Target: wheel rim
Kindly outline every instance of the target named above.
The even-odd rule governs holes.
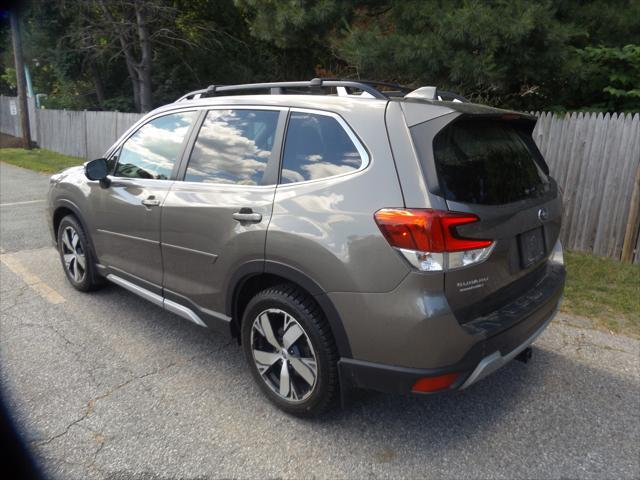
[[[317,383],[317,361],[314,349],[306,333],[298,321],[288,313],[280,309],[269,309],[260,313],[254,320],[251,331],[251,346],[254,363],[262,379],[271,390],[284,400],[294,403],[303,401],[311,395]]]
[[[62,234],[62,252],[65,269],[71,279],[77,283],[82,282],[86,274],[86,259],[84,250],[77,231],[71,226],[64,227]]]

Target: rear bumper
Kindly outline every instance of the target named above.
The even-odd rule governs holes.
[[[517,347],[512,350],[504,356],[499,350],[485,357],[479,362],[477,366],[460,387],[460,389],[464,389],[472,385],[505,365],[516,357],[523,351],[531,345],[546,328],[555,316],[559,306],[559,301],[553,312],[546,320],[533,334]]]
[[[441,376],[450,373],[460,373],[459,377],[448,390],[461,390],[467,388],[505,365],[533,343],[549,324],[556,314],[559,302],[550,315],[546,316],[540,325],[536,324],[536,330],[521,343],[507,353],[497,350],[490,354],[483,357],[474,352],[469,355],[460,363],[446,367],[433,369],[418,369],[392,366],[350,359],[341,359],[339,363],[340,380],[342,389],[357,388],[365,388],[390,393],[409,393],[416,382],[421,378]]]
[[[477,330],[473,336],[476,340],[459,361],[442,367],[434,368],[410,368],[353,359],[342,358],[339,363],[340,382],[343,389],[362,388],[391,393],[409,393],[417,380],[427,377],[435,377],[452,373],[459,374],[455,382],[444,391],[465,389],[505,365],[533,343],[549,324],[557,312],[563,292],[565,273],[563,267],[555,272],[544,286],[544,301],[537,302],[535,309],[522,309],[515,315],[513,309],[506,308],[491,315],[491,324],[501,323],[508,327],[488,330],[486,321],[481,328],[473,327]]]

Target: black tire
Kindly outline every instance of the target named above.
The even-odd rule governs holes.
[[[104,285],[104,279],[98,274],[95,260],[88,237],[77,218],[73,215],[67,215],[61,221],[58,228],[57,236],[58,250],[63,268],[68,279],[74,288],[80,291],[86,292],[94,290]],[[75,245],[72,245],[71,237],[68,236],[71,231],[77,233],[77,241]],[[65,260],[65,255],[69,255],[71,260],[68,264]],[[84,269],[78,259],[84,257]],[[81,275],[75,275],[74,266]]]
[[[334,405],[338,394],[338,376],[337,367],[338,355],[333,337],[321,309],[309,296],[292,285],[282,284],[261,291],[250,300],[244,312],[241,331],[243,350],[253,377],[265,394],[274,404],[287,413],[304,417],[316,417]],[[315,384],[311,388],[291,362],[289,366],[291,391],[295,392],[294,383],[309,388],[306,398],[294,399],[286,399],[269,384],[269,378],[261,373],[254,357],[252,341],[263,341],[267,339],[254,329],[254,321],[259,322],[258,317],[268,311],[282,311],[291,316],[302,329],[304,333],[289,351],[288,356],[276,363],[269,375],[278,376],[277,371],[282,372],[282,364],[286,361],[293,361],[303,356],[300,350],[310,346],[316,361]],[[286,345],[282,329],[273,332],[282,345]],[[281,315],[276,312],[269,315]]]

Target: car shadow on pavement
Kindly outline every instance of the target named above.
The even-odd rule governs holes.
[[[254,384],[238,344],[227,335],[212,334],[156,307],[152,315],[144,314],[151,308],[128,292],[116,287],[110,287],[98,293],[95,298],[112,304],[114,300],[129,311],[122,325],[129,323],[131,330],[143,325],[145,333],[155,332],[145,338],[146,342],[167,342],[167,338],[186,355],[197,359],[194,366],[204,372],[207,379],[200,388],[215,395],[214,402],[228,403],[224,407],[250,424],[277,420],[284,428],[287,424],[302,432],[315,435],[321,432],[354,440],[367,438],[368,449],[377,448],[382,462],[393,458],[409,445],[420,449],[420,454],[440,454],[474,441],[484,441],[500,429],[509,432],[500,441],[533,441],[542,450],[561,448],[566,438],[581,439],[586,448],[600,448],[593,443],[606,442],[614,434],[630,448],[638,434],[637,422],[621,417],[620,412],[635,410],[640,406],[637,383],[631,378],[592,366],[562,350],[551,350],[542,336],[534,347],[532,360],[527,364],[514,361],[467,390],[433,396],[393,395],[362,391],[344,408],[337,408],[316,419],[301,419],[284,414],[271,405]],[[235,392],[227,398],[218,392]]]
[[[467,390],[426,397],[408,395],[398,396],[363,391],[360,397],[344,410],[336,410],[321,420],[342,429],[359,428],[356,416],[366,427],[368,434],[392,443],[413,438],[421,438],[424,453],[442,453],[459,443],[466,444],[470,441],[483,441],[497,431],[508,431],[513,442],[530,441],[545,449],[544,442],[539,442],[540,436],[562,448],[563,444],[560,438],[569,437],[573,443],[577,437],[586,444],[584,449],[593,448],[600,438],[606,445],[614,435],[617,442],[628,446],[634,444],[640,433],[637,422],[631,418],[640,408],[640,387],[630,379],[616,375],[604,369],[595,368],[556,351],[533,345],[533,359],[526,365],[515,360]],[[631,415],[624,420],[625,412]]]

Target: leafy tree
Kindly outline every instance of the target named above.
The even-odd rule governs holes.
[[[280,48],[304,47],[314,42],[321,43],[326,42],[326,36],[334,24],[348,13],[351,7],[351,2],[336,0],[308,0],[290,1],[268,0],[236,0],[236,4],[243,12],[253,34],[261,40],[271,42]]]
[[[147,110],[205,85],[337,76],[395,81],[415,86],[432,85],[458,92],[476,101],[520,109],[597,109],[639,111],[637,54],[640,43],[640,1],[634,0],[277,0],[28,0],[22,11],[25,56],[37,92],[49,94],[48,107]],[[7,20],[0,21],[0,93],[16,94],[11,84],[13,63]]]
[[[554,0],[500,0],[401,0],[320,1],[293,0],[284,2],[248,0],[235,0],[243,9],[253,35],[282,49],[294,49],[302,45],[310,51],[323,45],[330,46],[332,57],[313,56],[329,71],[344,76],[393,80],[416,86],[428,84],[459,92],[476,101],[520,109],[573,109],[594,105],[603,100],[602,88],[595,88],[597,74],[577,49],[596,44],[618,46],[640,37],[640,2],[632,0]],[[618,102],[618,108],[631,108],[631,103]]]
[[[414,85],[434,85],[458,91],[471,99],[519,108],[537,107],[548,102],[567,76],[566,68],[570,66],[570,50],[565,47],[577,33],[577,28],[561,24],[555,17],[555,10],[550,2],[530,2],[526,0],[515,0],[506,2],[454,1],[449,2],[408,0],[392,2],[391,8],[372,22],[367,10],[360,13],[335,46],[340,56],[362,76],[390,78]]]
[[[235,0],[235,5],[239,8],[252,35],[262,43],[273,46],[271,60],[280,73],[279,80],[297,80],[303,78],[310,78],[320,73],[324,76],[331,76],[333,71],[338,69],[342,61],[333,54],[331,41],[338,25],[346,25],[348,18],[352,15],[354,2],[346,0]]]
[[[65,0],[63,13],[71,18],[73,25],[67,36],[88,59],[88,64],[92,71],[96,71],[98,61],[107,57],[124,60],[133,91],[133,96],[136,107],[139,111],[147,111],[153,108],[153,93],[152,74],[155,58],[161,49],[170,49],[181,43],[188,44],[192,49],[200,46],[184,30],[176,21],[178,9],[170,3],[162,0]],[[189,27],[191,31],[209,32],[208,25],[193,17],[193,22]],[[96,82],[96,91],[102,90]],[[201,34],[194,38],[202,38]]]
[[[590,79],[592,85],[605,84],[602,90],[606,95],[605,100],[592,106],[604,110],[614,111],[625,109],[640,111],[640,45],[627,45],[621,48],[617,47],[587,47],[577,52],[584,61],[596,67],[592,71],[595,78]]]

